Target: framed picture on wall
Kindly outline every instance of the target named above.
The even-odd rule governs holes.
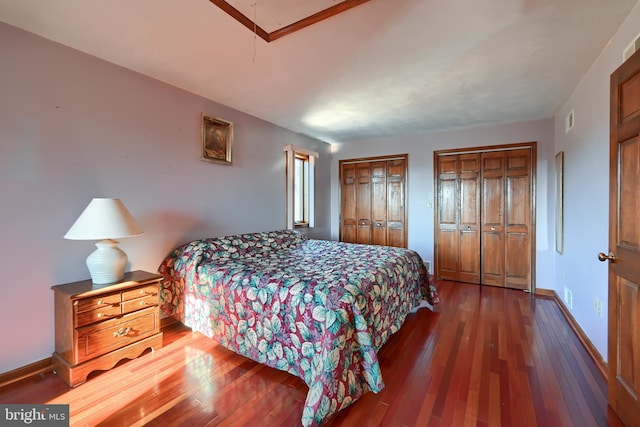
[[[227,164],[232,164],[233,128],[233,123],[222,119],[209,116],[203,113],[202,116],[202,152],[201,159],[208,162]]]
[[[555,247],[557,252],[561,254],[563,253],[563,242],[564,238],[563,225],[563,201],[564,161],[564,152],[562,151],[557,153],[555,160]]]

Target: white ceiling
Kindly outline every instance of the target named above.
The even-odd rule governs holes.
[[[0,0],[0,20],[168,83],[284,127],[331,143],[405,134],[413,134],[471,126],[551,117],[568,97],[638,0],[373,0],[267,44],[208,0]],[[274,16],[267,0],[237,0],[233,2],[253,12],[257,20]],[[288,20],[298,0],[276,0]]]

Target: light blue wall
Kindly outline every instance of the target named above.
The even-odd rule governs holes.
[[[560,109],[555,118],[555,152],[564,151],[564,212],[565,216],[564,227],[565,244],[563,254],[555,254],[554,289],[564,299],[564,287],[572,292],[572,306],[570,312],[606,361],[607,353],[608,265],[597,260],[597,252],[608,252],[609,186],[609,126],[610,75],[623,62],[623,51],[640,33],[640,5],[636,6],[616,33],[567,101]],[[566,134],[565,129],[566,116],[573,110],[575,127]],[[599,317],[595,311],[595,298],[603,302],[603,316]]]
[[[311,233],[318,237],[329,237],[330,154],[328,145],[282,128],[7,25],[0,23],[0,200],[0,258],[2,265],[0,316],[2,349],[0,353],[0,373],[49,357],[54,350],[53,303],[52,285],[89,278],[84,259],[94,250],[94,242],[63,240],[64,234],[93,197],[120,197],[145,231],[143,236],[122,240],[120,245],[129,257],[129,268],[155,271],[166,254],[178,244],[197,238],[285,228],[285,160],[282,147],[291,143],[320,153],[316,169],[316,227]],[[200,160],[200,114],[204,112],[234,122],[233,166],[206,163]]]

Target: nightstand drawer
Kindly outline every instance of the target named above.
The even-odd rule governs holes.
[[[75,323],[77,327],[88,325],[92,323],[109,319],[118,316],[122,313],[121,304],[119,301],[111,305],[103,305],[96,309],[76,314],[76,321]]]
[[[149,286],[141,287],[136,289],[122,292],[122,301],[127,301],[143,297],[154,296],[158,295],[158,285],[151,285]]]
[[[86,280],[53,286],[55,307],[55,351],[52,356],[53,370],[71,386],[84,382],[90,372],[97,370],[107,370],[113,368],[120,359],[139,357],[146,348],[156,349],[162,347],[162,333],[160,329],[160,319],[159,292],[162,275],[138,270],[126,273],[120,282],[104,285],[96,285],[90,280]]]
[[[157,309],[150,307],[150,308],[132,313],[117,319],[108,320],[97,324],[78,329],[78,363],[88,360],[124,346],[159,332],[159,318]]]
[[[158,305],[158,294],[122,302],[122,309],[123,313],[130,313],[142,309]]]
[[[113,293],[112,294],[104,295],[91,298],[87,298],[76,301],[76,312],[79,313],[91,310],[94,310],[102,308],[105,306],[109,306],[118,304],[121,300],[121,293]]]

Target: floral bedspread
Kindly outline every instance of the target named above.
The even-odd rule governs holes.
[[[436,290],[431,283],[421,258],[416,252],[405,249],[308,239],[298,232],[288,230],[193,241],[174,250],[161,264],[159,272],[165,276],[161,298],[162,312],[174,316],[194,330],[214,339],[233,351],[257,361],[300,377],[309,387],[301,421],[304,426],[320,425],[333,414],[350,405],[367,391],[379,392],[384,386],[376,353],[392,334],[400,328],[409,312],[424,300],[435,306],[439,301]]]

